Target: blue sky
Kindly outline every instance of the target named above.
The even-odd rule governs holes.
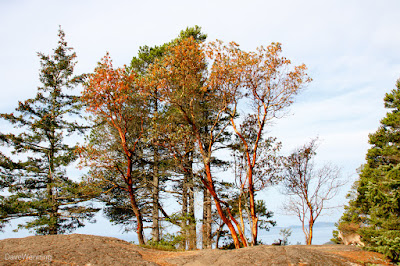
[[[99,60],[108,50],[116,66],[128,64],[140,46],[161,44],[175,38],[181,30],[189,26],[199,25],[208,36],[208,40],[236,41],[245,50],[254,50],[257,46],[278,42],[283,43],[283,54],[296,64],[305,63],[314,81],[298,96],[287,117],[276,122],[270,132],[283,142],[283,152],[288,152],[316,136],[320,139],[317,162],[330,162],[341,167],[344,177],[350,177],[349,186],[356,177],[354,170],[362,164],[368,147],[368,135],[378,128],[380,119],[384,116],[383,100],[384,94],[394,88],[395,81],[400,77],[400,21],[398,17],[400,1],[395,0],[293,1],[217,1],[120,1],[80,1],[76,0],[62,1],[12,1],[2,0],[0,4],[0,77],[1,83],[0,112],[11,112],[16,106],[18,101],[34,96],[38,85],[38,72],[40,65],[36,52],[50,53],[57,43],[57,32],[59,24],[65,30],[67,43],[74,48],[78,55],[77,73],[91,72]],[[280,206],[272,189],[259,194],[278,212]],[[276,214],[279,225],[284,226],[294,223],[295,219]],[[336,221],[341,213],[333,213],[320,220]],[[344,202],[344,193],[337,201]]]

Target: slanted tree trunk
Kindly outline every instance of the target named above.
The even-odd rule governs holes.
[[[208,191],[211,195],[213,197],[216,208],[219,215],[223,221],[228,227],[231,233],[234,242],[235,248],[240,248],[240,244],[239,237],[241,238],[243,245],[247,246],[246,240],[238,222],[233,216],[229,207],[226,208],[228,215],[225,214],[221,204],[224,202],[220,200],[215,190],[213,177],[211,171],[211,150],[212,142],[204,144],[202,140],[201,134],[199,130],[195,124],[185,115],[185,119],[191,126],[193,130],[203,161],[206,178],[201,179],[204,186]],[[235,226],[231,223],[234,222],[238,231],[236,231]],[[205,130],[206,134],[208,130],[206,126]],[[210,212],[210,218],[211,216],[211,210]],[[211,232],[211,225],[210,230]],[[203,218],[204,221],[204,215]]]
[[[145,243],[143,231],[143,220],[141,212],[136,201],[135,194],[135,192],[133,188],[132,171],[132,160],[129,156],[128,159],[128,164],[127,171],[125,179],[127,186],[132,209],[136,217],[137,223],[137,233],[139,244],[140,245],[144,245]]]
[[[206,180],[203,179],[202,181],[204,185],[208,190],[213,198],[218,214],[229,229],[236,249],[240,248],[240,243],[239,236],[242,242],[245,247],[247,246],[247,242],[243,232],[242,231],[238,222],[233,216],[229,207],[230,206],[226,206],[227,216],[224,212],[222,205],[224,202],[220,200],[216,192],[213,182],[211,171],[211,167],[209,159],[204,163],[205,167],[205,170],[207,178]],[[235,226],[231,223],[234,222],[238,231],[236,231]]]
[[[139,245],[144,245],[145,243],[143,231],[143,221],[142,216],[137,204],[132,187],[130,186],[128,189],[132,208],[137,220],[137,233],[138,237]]]

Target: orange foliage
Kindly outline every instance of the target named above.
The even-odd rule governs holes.
[[[117,110],[122,108],[124,104],[127,104],[133,88],[132,86],[135,80],[136,76],[133,72],[129,73],[125,69],[121,68],[114,69],[108,53],[99,64],[94,73],[89,76],[88,80],[83,92],[82,97],[83,101],[87,104],[87,110],[94,114],[108,117],[112,119],[123,114]]]
[[[101,61],[93,74],[90,75],[85,85],[82,95],[82,100],[87,105],[87,110],[93,114],[97,122],[104,122],[108,124],[109,128],[105,134],[103,146],[90,144],[81,150],[81,159],[83,156],[84,163],[92,167],[94,175],[99,175],[98,178],[128,192],[133,210],[137,219],[137,231],[140,244],[144,244],[143,227],[142,215],[136,201],[134,183],[132,172],[134,156],[138,143],[143,140],[144,126],[148,115],[144,109],[146,96],[138,88],[141,84],[141,80],[135,72],[130,72],[124,68],[120,68],[114,69],[108,53]],[[102,176],[102,169],[112,169],[119,173],[123,180],[124,186],[118,184],[112,180],[108,180]],[[107,150],[106,145],[107,141],[118,143],[122,149],[124,154],[123,161],[120,166],[113,150]],[[119,139],[111,139],[114,138],[110,129],[115,129],[118,133]]]
[[[243,184],[250,192],[250,202],[253,242],[257,240],[257,216],[255,212],[253,170],[257,162],[257,149],[268,121],[280,116],[281,112],[293,102],[293,98],[305,84],[312,80],[306,75],[306,65],[291,67],[291,61],[280,55],[282,46],[278,43],[258,48],[256,52],[246,52],[239,49],[239,45],[233,42],[227,45],[219,41],[201,45],[192,38],[187,38],[168,48],[164,57],[149,66],[146,77],[142,79],[125,69],[114,69],[108,54],[103,59],[89,79],[83,93],[83,98],[89,111],[103,118],[117,129],[120,135],[122,145],[127,155],[133,148],[126,145],[127,128],[123,125],[127,122],[139,118],[131,114],[142,111],[126,112],[124,108],[129,108],[131,101],[139,101],[152,94],[152,90],[156,88],[154,97],[175,110],[176,119],[180,119],[190,130],[185,132],[194,138],[203,160],[206,176],[202,181],[214,198],[217,209],[222,219],[230,229],[235,242],[235,246],[239,247],[239,235],[243,244],[247,244],[241,228],[230,212],[229,206],[220,199],[214,187],[214,178],[211,172],[211,161],[213,149],[218,142],[218,138],[225,133],[229,122],[245,147],[246,157],[249,171]],[[256,140],[249,140],[236,120],[238,103],[242,100],[250,106],[252,119],[256,134]],[[224,205],[228,215],[222,209]],[[145,121],[139,116],[141,123]]]

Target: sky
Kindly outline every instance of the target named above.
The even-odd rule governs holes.
[[[262,45],[266,46],[272,42],[282,42],[283,54],[296,65],[303,63],[307,65],[309,75],[314,79],[295,100],[286,117],[278,120],[268,132],[283,142],[283,152],[287,153],[317,136],[320,143],[316,159],[320,165],[329,162],[341,168],[343,177],[350,181],[337,200],[340,204],[345,203],[345,195],[353,181],[357,178],[356,170],[364,161],[368,145],[368,134],[375,132],[386,111],[383,106],[383,99],[386,93],[391,91],[400,75],[400,22],[398,18],[400,0],[347,0],[323,1],[315,0],[247,1],[225,0],[181,1],[177,0],[167,1],[77,0],[61,1],[22,1],[0,0],[0,78],[1,82],[0,113],[12,112],[19,100],[23,100],[34,96],[39,85],[38,74],[40,63],[36,52],[51,54],[57,43],[57,32],[60,24],[65,33],[68,44],[73,47],[79,58],[75,74],[92,72],[98,61],[109,51],[116,67],[129,64],[132,57],[136,55],[139,47],[145,45],[159,45],[174,39],[185,27],[199,25],[208,36],[208,40],[236,41],[243,50],[251,51]],[[258,195],[267,200],[267,206],[275,212],[279,226],[288,226],[296,223],[295,217],[289,217],[279,213],[282,199],[276,189],[270,189]],[[326,215],[320,220],[336,222],[340,215],[340,210]],[[0,127],[8,127],[3,122]]]

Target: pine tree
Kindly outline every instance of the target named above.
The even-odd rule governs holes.
[[[182,231],[188,231],[185,238],[189,243],[189,249],[194,249],[196,245],[196,230],[194,214],[194,194],[192,164],[193,164],[192,151],[193,147],[188,146],[189,143],[187,139],[175,146],[184,146],[183,150],[175,149],[170,145],[162,145],[169,139],[173,138],[176,140],[175,132],[168,132],[163,123],[169,122],[176,123],[165,118],[169,113],[159,100],[159,93],[157,87],[150,83],[148,90],[150,96],[147,104],[152,123],[151,128],[151,139],[146,148],[150,155],[147,159],[148,167],[152,170],[149,176],[148,185],[152,200],[152,214],[151,218],[152,222],[152,242],[159,242],[161,234],[160,231],[161,224],[158,210],[163,208],[160,204],[160,195],[162,188],[168,180],[166,172],[184,175],[178,186],[182,192],[179,200],[182,204],[181,225],[185,224]],[[206,35],[202,33],[200,27],[196,26],[194,27],[189,27],[181,31],[178,37],[170,42],[155,47],[144,46],[139,48],[138,55],[131,60],[130,69],[145,77],[149,66],[164,56],[168,47],[176,44],[179,40],[191,37],[200,42],[205,40]],[[174,164],[180,164],[176,167],[171,164],[170,157],[175,158],[179,157],[178,161],[174,160]],[[174,156],[170,156],[173,148]]]
[[[42,85],[38,90],[36,97],[19,103],[15,113],[1,114],[1,118],[11,123],[17,133],[0,133],[0,142],[11,149],[11,156],[0,153],[0,187],[8,189],[8,196],[0,197],[0,219],[4,224],[14,218],[27,217],[33,217],[28,222],[19,226],[29,229],[33,229],[39,234],[55,234],[67,232],[84,225],[83,220],[92,218],[96,209],[84,207],[80,203],[90,198],[90,192],[66,175],[66,167],[76,160],[75,146],[67,144],[68,137],[77,132],[83,132],[84,127],[74,121],[80,116],[80,106],[79,97],[67,93],[66,90],[71,90],[81,83],[83,76],[73,76],[76,55],[66,43],[64,31],[60,27],[58,45],[53,55],[38,54],[41,61],[40,78]]]
[[[147,147],[151,154],[147,161],[148,161],[149,166],[152,170],[148,184],[149,190],[151,191],[152,205],[152,214],[151,218],[152,222],[152,231],[151,233],[153,242],[160,242],[160,219],[159,215],[160,201],[160,186],[163,181],[162,174],[161,163],[162,159],[160,153],[162,153],[162,149],[156,144],[160,134],[154,129],[152,133],[151,141]],[[158,58],[161,58],[168,44],[163,44],[165,45],[152,47],[144,46],[139,48],[138,55],[131,60],[130,68],[141,75],[145,75],[148,67],[152,63]],[[149,91],[151,96],[148,98],[147,107],[151,117],[152,124],[154,125],[159,122],[159,112],[162,111],[160,104],[157,98],[157,88],[153,87]]]
[[[340,220],[339,229],[347,227],[346,225],[356,224],[362,237],[362,241],[366,243],[369,249],[383,253],[397,262],[400,258],[400,151],[400,80],[398,80],[395,88],[384,97],[385,107],[390,110],[387,114],[381,121],[381,125],[377,131],[369,136],[369,142],[372,146],[368,151],[366,157],[367,163],[361,167],[360,175],[359,179],[356,183],[348,206],[346,207],[346,211]]]

